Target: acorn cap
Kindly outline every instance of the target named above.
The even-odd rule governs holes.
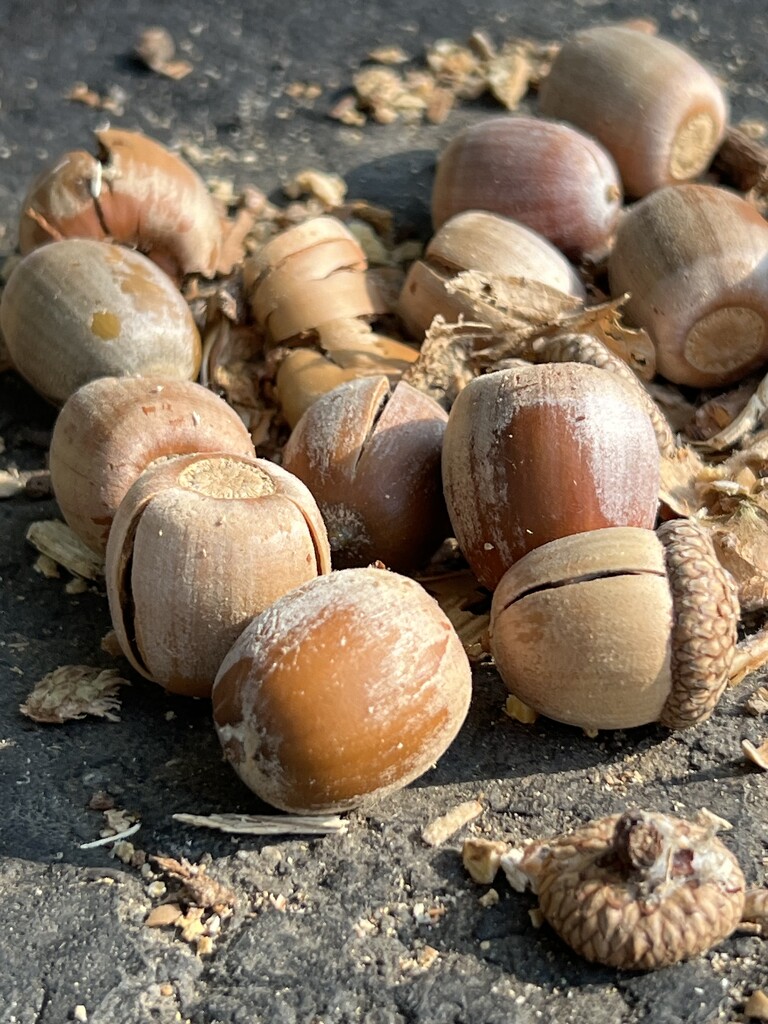
[[[522,873],[538,894],[541,910],[550,925],[575,951],[590,960],[631,971],[657,969],[703,953],[732,932],[741,919],[745,896],[745,880],[736,858],[713,833],[713,828],[660,813],[634,810],[593,821],[565,835],[531,843],[512,862],[512,871]]]
[[[671,639],[671,670],[672,688],[660,718],[661,723],[671,728],[686,728],[705,720],[711,714],[727,683],[734,655],[740,610],[734,580],[718,561],[710,534],[693,520],[675,520],[664,524],[657,532],[663,547],[673,605],[673,621]]]

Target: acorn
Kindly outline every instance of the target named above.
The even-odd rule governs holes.
[[[456,539],[479,582],[493,590],[509,567],[531,550],[558,537],[609,526],[625,525],[651,528],[655,523],[660,467],[655,431],[642,402],[617,376],[589,364],[554,363],[498,371],[473,379],[460,393],[451,410],[443,444],[442,473],[447,506]]]
[[[739,609],[734,582],[718,562],[708,531],[693,520],[674,520],[653,531],[629,527],[614,527],[560,538],[533,550],[509,569],[495,591],[491,609],[490,646],[498,671],[511,693],[544,716],[594,732],[601,729],[622,729],[657,722],[677,730],[695,725],[709,718],[726,685],[734,655]]]
[[[52,489],[65,521],[84,543],[97,553],[104,554],[114,515],[126,492],[148,465],[156,459],[191,453],[226,451],[255,458],[255,450],[249,434],[237,413],[214,393],[196,383],[165,378],[103,377],[84,385],[69,398],[58,415],[52,435],[49,458]]]
[[[140,253],[107,242],[82,239],[59,241],[32,251],[16,265],[0,298],[0,326],[15,369],[45,398],[59,406],[81,386],[100,377],[136,375],[188,379],[196,377],[201,359],[200,337],[188,305],[167,274]]]
[[[449,323],[457,322],[462,315],[468,320],[478,319],[504,330],[503,319],[490,303],[472,301],[458,293],[449,292],[447,285],[460,271],[473,270],[502,277],[508,280],[512,289],[517,278],[527,286],[535,282],[579,300],[586,300],[586,290],[575,270],[560,252],[543,237],[521,224],[500,215],[477,210],[471,210],[454,215],[442,225],[426,248],[423,259],[412,263],[401,291],[397,310],[409,334],[415,338],[423,338],[434,317],[439,314]]]
[[[426,562],[447,535],[448,524],[441,484],[441,451],[448,414],[433,400],[403,381],[392,387],[387,377],[381,375],[345,382],[316,400],[300,419],[283,450],[283,466],[303,481],[314,495],[326,524],[334,569],[363,566],[378,560],[398,572],[411,572]]]
[[[657,371],[675,383],[704,388],[727,386],[768,362],[768,224],[750,203],[725,189],[704,185],[691,184],[660,189],[632,207],[622,221],[608,265],[612,295],[630,294],[624,310],[630,323],[646,328],[657,350]]]
[[[313,815],[344,810],[402,787],[428,770],[450,745],[466,717],[471,693],[471,670],[460,639],[442,610],[416,581],[378,568],[355,568],[320,577],[288,593],[248,624],[223,661],[213,688],[213,717],[226,757],[245,784],[263,801],[289,812]]]
[[[690,181],[706,171],[724,135],[728,117],[728,105],[722,90],[711,74],[681,47],[656,36],[626,26],[596,26],[574,34],[560,49],[539,91],[539,107],[545,117],[557,118],[577,126],[600,142],[615,160],[627,195],[639,198],[660,187]]]
[[[193,271],[209,277],[215,273],[221,245],[221,220],[203,179],[182,159],[143,133],[112,129],[95,131],[99,154],[95,157],[84,151],[68,152],[44,169],[32,185],[23,201],[19,232],[20,250],[25,254],[46,243],[67,238],[89,238],[135,246],[176,280]]]
[[[456,214],[466,210],[483,210],[509,217],[541,235],[576,262],[586,257],[598,258],[607,248],[616,226],[622,202],[622,189],[615,163],[599,143],[568,125],[534,118],[517,116],[488,119],[466,128],[452,140],[439,158],[432,196],[432,218],[435,231]]]
[[[197,697],[209,696],[220,662],[248,621],[288,591],[330,569],[330,555],[323,521],[312,496],[300,480],[271,462],[225,453],[204,453],[174,457],[149,466],[128,491],[115,516],[107,545],[105,574],[112,623],[122,652],[138,672],[174,693]]]

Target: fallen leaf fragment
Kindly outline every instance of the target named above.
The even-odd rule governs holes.
[[[120,708],[120,702],[114,695],[121,686],[128,685],[128,680],[121,677],[117,669],[103,669],[81,665],[59,666],[38,682],[24,703],[20,705],[20,711],[28,717],[42,723],[59,724],[69,720],[80,719],[88,715],[105,718],[111,721],[120,721],[115,712]]]
[[[768,740],[764,741],[759,747],[755,747],[750,741],[745,739],[741,742],[742,749],[747,759],[751,761],[762,769],[768,771]]]
[[[75,575],[92,580],[97,580],[104,576],[104,566],[103,559],[84,545],[69,527],[62,520],[43,520],[32,523],[27,530],[26,537],[27,541],[40,552],[46,555]]]
[[[421,837],[426,844],[434,847],[440,845],[467,824],[479,817],[483,810],[483,805],[476,799],[459,804],[452,808],[445,814],[432,821],[422,830]]]
[[[209,815],[209,816],[179,813],[173,815],[173,820],[189,825],[214,829],[231,834],[268,835],[291,834],[329,834],[347,831],[348,823],[347,819],[337,816],[309,816],[287,815],[261,816],[234,814]]]

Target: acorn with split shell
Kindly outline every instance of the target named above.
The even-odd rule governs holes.
[[[67,238],[90,238],[135,246],[176,280],[193,271],[209,277],[215,274],[221,246],[221,220],[205,183],[184,160],[144,134],[114,128],[95,131],[99,151],[95,157],[84,151],[67,152],[38,176],[23,201],[19,232],[20,250],[25,254],[46,243]]]
[[[490,625],[490,648],[500,675],[512,693],[542,715],[591,731],[628,728],[655,722],[680,730],[708,719],[725,687],[734,654],[739,608],[733,581],[717,560],[709,533],[693,520],[673,520],[654,531],[620,526],[561,538],[533,550],[509,569],[494,592]]]
[[[376,559],[399,572],[413,571],[426,562],[449,533],[441,482],[441,451],[448,414],[433,400],[402,380],[393,387],[384,375],[345,382],[319,398],[301,417],[283,451],[283,466],[302,480],[316,498],[327,528],[334,569],[368,565]]]
[[[630,293],[624,309],[629,322],[645,328],[655,345],[658,371],[673,382],[703,388],[718,387],[735,382],[768,361],[768,224],[750,203],[726,189],[706,185],[690,184],[660,189],[633,206],[622,221],[608,265],[611,291],[614,296]]]
[[[600,258],[610,243],[621,209],[622,189],[615,163],[599,143],[569,125],[530,117],[506,116],[482,121],[463,130],[452,140],[439,158],[432,194],[432,218],[435,231],[456,214],[468,210],[482,210],[509,217],[541,235],[572,259]]]
[[[449,323],[457,322],[461,316],[470,321],[479,319],[493,327],[504,329],[503,318],[489,302],[471,301],[460,293],[449,293],[448,286],[453,278],[462,271],[473,270],[505,278],[513,289],[516,278],[528,285],[534,282],[583,302],[586,298],[586,290],[575,270],[562,254],[542,236],[509,218],[483,211],[471,210],[452,216],[441,226],[426,248],[423,259],[415,261],[410,267],[401,291],[397,310],[409,334],[415,338],[423,338],[434,317],[439,314]]]
[[[655,432],[642,400],[620,378],[598,367],[576,363],[552,363],[498,371],[474,379],[460,392],[450,412],[443,445],[442,466],[444,493],[455,537],[478,580],[492,591],[509,567],[529,551],[556,538],[609,526],[627,525],[650,528],[654,525],[658,501],[660,462]]]
[[[200,338],[188,305],[167,274],[140,253],[102,241],[71,239],[48,244],[28,254],[15,267],[0,298],[0,327],[15,369],[46,399],[59,406],[81,386],[99,377],[141,375],[189,380],[197,375],[201,358]]]
[[[566,121],[585,131],[601,143],[616,162],[627,195],[639,198],[661,187],[691,181],[706,171],[725,133],[729,109],[723,91],[710,73],[684,49],[660,37],[624,26],[595,26],[576,33],[562,45],[539,91],[539,105],[542,115]]]
[[[227,758],[244,783],[265,802],[292,813],[316,814],[343,811],[402,787],[428,770],[452,742],[466,717],[471,695],[471,669],[459,637],[438,605],[415,580],[376,568],[355,568],[319,577],[285,595],[247,625],[222,662],[213,690],[213,719]]]
[[[202,453],[177,457],[152,464],[129,489],[114,518],[107,546],[105,575],[112,623],[121,649],[136,670],[172,692],[197,697],[209,696],[220,662],[248,621],[286,592],[321,573],[330,572],[330,555],[325,529],[314,499],[299,479],[270,462],[227,453]]]
[[[196,383],[165,378],[103,377],[84,385],[69,398],[57,417],[51,440],[49,463],[53,493],[68,525],[89,548],[103,555],[117,508],[131,486],[153,460],[190,453],[228,451],[237,455],[256,457],[251,437],[237,413],[214,393]]]

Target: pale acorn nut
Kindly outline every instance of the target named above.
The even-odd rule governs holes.
[[[701,954],[730,935],[740,922],[745,900],[745,879],[736,858],[708,827],[661,813],[640,810],[611,815],[559,836],[530,843],[521,852],[502,855],[501,864],[515,885],[522,875],[537,895],[543,916],[562,939],[587,960],[626,970],[655,970]]]
[[[114,241],[138,248],[176,280],[193,271],[210,278],[215,273],[221,245],[221,220],[205,183],[187,163],[158,142],[140,133],[114,129],[95,131],[99,151],[95,157],[83,151],[68,152],[38,175],[23,202],[18,238],[22,254],[53,240],[75,237]]]
[[[713,186],[690,184],[658,190],[633,206],[621,222],[608,265],[611,292],[615,296],[630,293],[624,309],[629,322],[646,329],[656,347],[658,372],[673,382],[696,387],[719,387],[736,381],[768,362],[768,225],[755,207],[733,192]]]
[[[167,274],[139,252],[106,242],[87,239],[69,239],[49,244],[28,254],[15,267],[0,298],[0,327],[15,368],[41,395],[58,406],[82,385],[104,376],[157,376],[188,380],[197,376],[201,359],[200,337],[188,305]]]
[[[84,543],[97,553],[104,554],[114,514],[129,488],[153,460],[188,453],[229,451],[235,454],[256,457],[250,434],[235,411],[214,393],[196,383],[165,378],[103,377],[84,385],[69,398],[58,415],[52,434],[49,461],[52,489],[65,521]]]
[[[314,330],[329,321],[359,317],[373,317],[388,313],[391,306],[389,291],[377,276],[368,271],[367,258],[358,241],[342,222],[330,216],[320,216],[288,229],[266,243],[244,266],[244,283],[255,319],[273,342],[279,342]]]
[[[726,685],[734,654],[739,610],[733,580],[717,561],[708,531],[692,520],[667,522],[658,532],[628,527],[615,527],[561,538],[530,552],[504,575],[493,597],[490,627],[490,646],[498,671],[510,691],[542,715],[589,730],[629,728],[658,721],[672,729],[691,727],[709,718]]]
[[[428,245],[422,260],[415,261],[410,268],[400,294],[397,311],[411,337],[422,339],[436,315],[441,315],[449,323],[457,322],[462,315],[467,320],[479,320],[503,331],[503,317],[490,305],[447,290],[446,285],[460,272],[470,270],[497,275],[511,280],[518,279],[526,285],[536,282],[580,300],[586,300],[586,291],[574,268],[546,238],[520,223],[497,214],[476,210],[469,210],[452,217],[443,224]]]
[[[707,169],[724,134],[728,115],[726,96],[711,74],[685,50],[662,38],[619,25],[593,27],[577,33],[563,44],[539,90],[539,105],[543,116],[561,119],[579,127],[599,141],[616,161],[627,194],[639,198],[658,188],[693,180]]]
[[[514,219],[542,236],[573,260],[599,259],[608,248],[621,211],[622,189],[618,171],[611,156],[598,141],[566,124],[526,116],[503,116],[481,121],[464,129],[451,141],[439,158],[432,195],[432,217],[435,231],[456,214],[468,210],[485,210]]]
[[[220,662],[248,621],[288,591],[330,570],[330,554],[324,525],[312,495],[297,478],[271,462],[223,453],[184,455],[154,463],[134,482],[117,510],[107,545],[105,576],[111,616],[118,643],[135,670],[172,692],[197,697],[209,696]]]
[[[378,376],[385,373],[394,387],[402,374],[418,357],[418,350],[414,347],[371,331],[360,321],[346,321],[343,326],[355,325],[354,342],[340,347],[334,343],[341,339],[336,329],[342,326],[337,320],[331,322],[318,332],[320,345],[328,344],[328,356],[314,349],[300,347],[288,349],[279,366],[276,377],[276,392],[281,411],[291,429],[295,427],[303,414],[316,400],[342,383],[365,376]]]

